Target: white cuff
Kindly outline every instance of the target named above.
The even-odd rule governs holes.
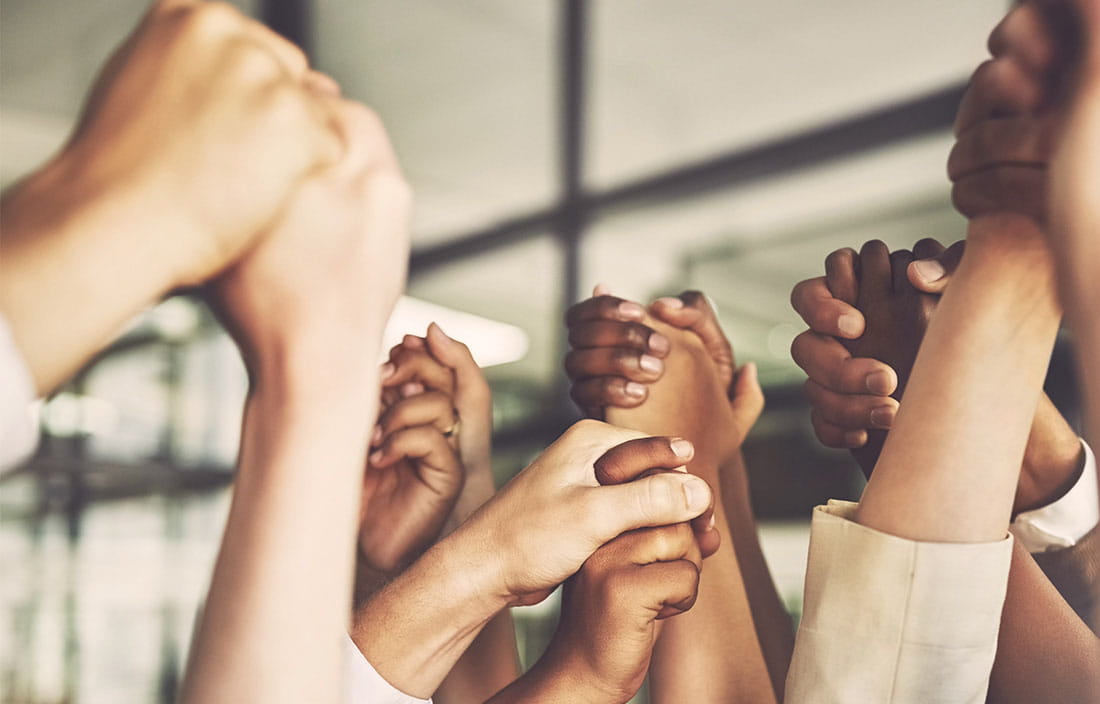
[[[431,700],[420,699],[403,693],[385,680],[366,659],[349,635],[344,636],[345,704],[430,704]]]
[[[814,509],[803,611],[786,686],[786,704],[847,704],[855,701],[888,704],[946,702],[961,704],[984,704],[996,646],[1012,551],[1012,536],[993,543],[933,543],[913,541],[876,531],[853,521],[857,503],[830,501],[828,506]]]
[[[32,453],[38,443],[38,431],[32,406],[35,396],[35,390],[30,371],[12,336],[5,317],[0,316],[0,475],[14,468]]]
[[[1100,522],[1100,496],[1098,492],[1098,482],[1096,458],[1089,445],[1081,440],[1085,455],[1085,461],[1082,473],[1075,485],[1063,496],[1054,502],[1036,510],[1020,513],[1012,523],[1010,529],[1015,538],[1031,553],[1040,553],[1068,548],[1073,546]]]

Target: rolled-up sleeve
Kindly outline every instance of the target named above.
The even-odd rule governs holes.
[[[854,522],[856,503],[834,501],[814,509],[803,612],[787,682],[787,702],[924,704],[984,702],[995,652],[1012,551],[1012,536],[993,543],[959,544],[915,542],[880,532]]]

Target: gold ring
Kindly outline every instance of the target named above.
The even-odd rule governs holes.
[[[455,412],[455,420],[451,427],[441,433],[446,438],[451,438],[457,435],[460,429],[461,420]]]

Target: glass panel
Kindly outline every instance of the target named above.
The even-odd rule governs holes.
[[[428,245],[447,235],[487,225],[496,219],[546,205],[556,192],[555,68],[556,2],[544,1],[478,0],[474,2],[363,2],[359,0],[331,0],[315,4],[315,52],[319,67],[339,80],[349,96],[365,101],[382,115],[418,199],[414,219],[415,246]]]
[[[619,2],[599,0],[593,4],[588,183],[599,187],[794,132],[925,93],[966,78],[985,55],[985,38],[1005,11],[1005,0],[931,0],[927,2],[844,0],[817,3],[798,0],[758,0],[750,3],[713,0]]]

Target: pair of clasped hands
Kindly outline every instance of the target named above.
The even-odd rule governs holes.
[[[534,668],[499,695],[502,702],[561,690],[562,696],[625,702],[642,686],[662,620],[689,610],[696,599],[703,559],[717,551],[721,540],[715,521],[715,493],[705,480],[688,472],[697,460],[717,466],[736,451],[764,405],[752,365],[735,375],[733,353],[705,299],[696,293],[659,301],[649,309],[596,291],[597,296],[573,307],[566,316],[574,349],[565,360],[576,400],[592,417],[609,419],[616,427],[588,419],[575,425],[494,496],[490,464],[491,408],[489,387],[467,348],[433,324],[423,338],[410,335],[392,349],[382,372],[382,407],[365,475],[353,633],[370,662],[406,692],[434,693],[437,682],[411,659],[390,658],[379,642],[399,630],[386,627],[400,601],[399,576],[462,555],[477,555],[476,566],[464,562],[459,580],[475,583],[486,617],[507,606],[534,604],[565,582],[561,621],[547,652]],[[698,434],[698,428],[738,428],[740,432]],[[700,393],[671,393],[672,385],[690,386]]]

